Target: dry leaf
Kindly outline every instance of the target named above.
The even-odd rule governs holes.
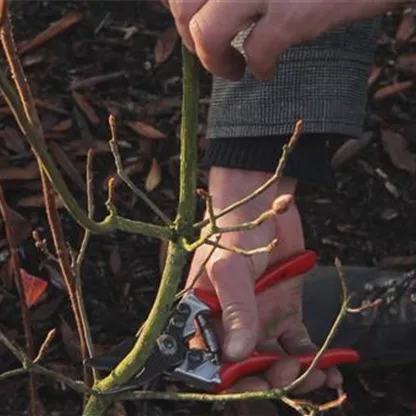
[[[48,284],[45,280],[39,278],[28,273],[22,268],[20,270],[20,275],[22,283],[24,294],[26,304],[29,308],[37,303],[45,292]]]
[[[331,161],[331,165],[332,169],[336,169],[350,160],[366,147],[372,140],[373,136],[372,132],[366,132],[361,139],[350,139],[346,140],[334,154]]]
[[[167,136],[154,127],[143,122],[137,121],[131,121],[133,122],[128,122],[127,125],[134,131],[138,134],[145,137],[145,138],[152,139],[165,139]]]
[[[0,177],[2,181],[23,180],[27,180],[38,179],[40,176],[37,163],[35,161],[30,163],[24,167],[16,167],[12,166],[0,168]]]
[[[72,329],[66,321],[61,316],[61,328],[60,326],[62,340],[66,351],[73,362],[78,363],[82,360],[82,358],[79,339],[76,333]]]
[[[159,65],[167,60],[172,53],[175,47],[176,42],[178,38],[176,27],[174,25],[170,27],[165,31],[161,34],[156,43],[154,51],[155,61],[156,65]]]
[[[71,160],[69,159],[67,155],[57,143],[52,142],[49,143],[49,147],[54,157],[60,166],[67,174],[78,186],[82,191],[86,192],[86,186],[83,179],[80,174],[77,168],[73,164]]]
[[[413,14],[414,13],[406,13],[403,17],[401,22],[397,30],[396,35],[396,40],[398,43],[402,43],[407,41],[415,32],[415,20]]]
[[[88,102],[85,96],[75,91],[72,92],[73,97],[80,109],[83,113],[89,120],[92,124],[97,125],[100,123],[100,120],[96,113],[94,109]]]
[[[384,151],[386,152],[394,166],[395,166],[399,169],[407,171],[409,174],[414,175],[416,172],[416,163],[415,156],[410,153],[408,149],[406,139],[400,134],[391,130],[383,130],[381,133],[381,140]]]
[[[154,190],[159,185],[162,178],[162,172],[160,168],[160,166],[157,160],[153,158],[152,160],[152,164],[150,167],[149,173],[147,175],[145,185],[144,185],[147,192],[150,192]]]
[[[83,14],[74,12],[70,12],[59,20],[53,23],[46,29],[40,33],[34,38],[27,41],[20,42],[17,46],[17,52],[21,55],[30,51],[42,45],[49,40],[54,38],[68,29],[72,26],[77,23],[83,18]]]
[[[73,123],[72,120],[73,119],[65,119],[54,126],[51,130],[53,132],[65,132],[71,128]]]
[[[413,85],[413,81],[403,81],[380,88],[374,95],[373,97],[374,101],[379,101],[400,93],[404,92],[410,89]]]

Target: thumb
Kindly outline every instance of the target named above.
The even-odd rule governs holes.
[[[207,264],[207,274],[213,286],[222,308],[222,320],[225,337],[223,347],[223,351],[227,358],[232,361],[239,361],[247,357],[253,350],[257,342],[259,331],[259,323],[256,299],[254,292],[254,280],[250,273],[251,269],[247,261],[243,256],[232,253],[221,253],[223,254]]]

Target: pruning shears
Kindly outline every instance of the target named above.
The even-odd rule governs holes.
[[[142,369],[126,384],[113,389],[107,393],[138,389],[145,384],[162,374],[167,374],[172,378],[189,384],[199,389],[218,393],[228,389],[241,378],[264,371],[277,361],[283,358],[280,354],[254,352],[245,360],[238,362],[220,362],[220,345],[208,319],[221,314],[221,306],[216,296],[198,288],[194,288],[188,291],[176,305],[165,328]],[[316,262],[317,257],[315,252],[307,250],[269,268],[257,281],[255,287],[255,293],[258,294],[277,284],[289,279],[299,277],[312,269]],[[124,341],[106,353],[86,360],[87,365],[102,370],[111,371],[134,345],[135,338]],[[356,363],[360,360],[359,354],[356,350],[348,348],[334,348],[326,351],[318,361],[317,368],[323,369],[333,366]],[[198,331],[202,334],[205,345],[204,349],[190,348],[187,343]],[[314,353],[294,356],[300,361],[302,369],[306,370],[315,357]]]

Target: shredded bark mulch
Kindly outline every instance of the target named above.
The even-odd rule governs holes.
[[[11,11],[18,50],[34,95],[49,149],[77,199],[86,207],[85,163],[88,149],[93,148],[95,219],[104,218],[107,193],[107,180],[115,174],[114,160],[108,146],[108,114],[117,115],[119,145],[125,168],[131,178],[171,218],[175,213],[178,187],[179,135],[181,93],[181,62],[179,41],[170,15],[158,1],[133,2],[42,1],[12,2]],[[298,202],[303,215],[307,246],[319,252],[321,263],[332,264],[336,255],[346,264],[375,265],[408,269],[416,266],[416,229],[415,225],[416,191],[416,99],[414,83],[416,78],[416,27],[413,13],[386,15],[384,33],[379,42],[376,60],[369,78],[369,104],[365,135],[359,140],[351,140],[333,150],[334,185],[323,190],[304,184],[300,185]],[[36,162],[4,100],[0,97],[0,180],[13,213],[22,266],[27,273],[49,282],[46,292],[32,309],[34,338],[38,348],[50,329],[57,328],[57,335],[50,347],[46,362],[49,367],[75,378],[82,378],[79,343],[63,280],[56,264],[35,247],[31,233],[34,228],[51,244],[41,193],[41,185]],[[82,273],[85,302],[97,351],[102,351],[135,332],[150,308],[159,282],[159,265],[163,250],[156,239],[117,232],[91,238]],[[415,410],[413,369],[408,367],[363,376],[356,373],[347,377],[348,404],[340,413],[375,415],[394,413],[410,414]],[[10,254],[3,227],[0,221],[0,326],[8,336],[22,346],[24,342],[18,296],[10,275]],[[66,416],[80,415],[81,398],[60,383],[39,379],[41,404],[45,415]],[[113,408],[113,415],[207,414],[213,411],[221,412],[221,407],[198,403],[139,402]],[[24,415],[27,407],[27,377],[0,382],[0,415]],[[115,200],[120,214],[136,220],[159,222],[159,218],[122,184],[118,183]],[[201,156],[205,147],[205,121],[210,91],[210,75],[202,71],[199,138]],[[62,208],[61,213],[68,244],[75,250],[79,249],[83,232]],[[10,353],[0,345],[0,373],[19,365]],[[176,389],[175,385],[162,382],[154,387]],[[200,170],[200,186],[206,185],[206,173]]]

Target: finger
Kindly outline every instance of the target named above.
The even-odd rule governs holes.
[[[276,406],[271,401],[265,400],[258,400],[254,401],[250,401],[231,403],[228,405],[233,415],[244,416],[277,416]],[[248,391],[263,391],[270,388],[269,384],[263,379],[259,377],[247,377],[240,380],[231,388],[226,393],[238,393]]]
[[[175,22],[178,32],[181,37],[183,42],[190,51],[195,52],[195,47],[189,28],[190,23],[193,17],[203,6],[208,0],[164,0],[164,2],[169,8],[175,20]]]
[[[289,330],[284,333],[280,336],[279,341],[282,346],[289,355],[315,354],[319,349],[312,342],[304,325],[298,322],[296,322],[289,326]],[[324,386],[327,380],[327,374],[322,370],[315,368],[310,373],[307,378],[294,389],[292,393],[299,394],[307,393]],[[303,369],[302,374],[305,369]]]
[[[288,41],[285,35],[285,31],[279,23],[273,20],[267,14],[258,21],[244,43],[244,49],[246,56],[247,65],[258,80],[263,81],[272,81],[275,75],[278,59],[281,54],[288,46]]]
[[[298,376],[300,372],[300,365],[299,361],[292,357],[287,356],[278,361],[269,368],[265,373],[265,379],[275,388],[282,388],[287,386],[295,380]]]
[[[207,2],[191,20],[189,28],[195,47],[196,52],[205,68],[217,76],[236,81],[242,77],[244,73],[246,64],[243,56],[230,44],[238,33],[249,26],[257,17],[261,13],[260,6],[263,2],[245,2],[239,3],[237,8],[235,2],[227,2],[212,0]]]
[[[223,253],[208,264],[206,269],[210,280],[214,288],[222,308],[222,319],[225,336],[223,351],[226,357],[232,361],[238,361],[247,357],[255,347],[257,340],[259,331],[259,327],[256,298],[254,292],[254,283],[245,259],[239,255],[232,253]]]

